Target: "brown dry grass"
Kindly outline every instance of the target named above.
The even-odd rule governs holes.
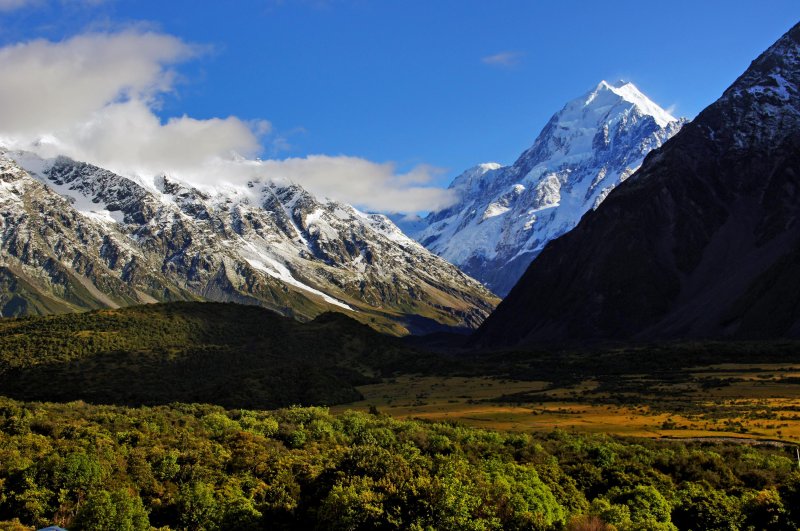
[[[482,428],[518,431],[550,431],[555,428],[585,432],[599,432],[638,437],[742,437],[756,439],[775,439],[793,442],[800,441],[800,383],[784,379],[800,375],[798,366],[789,364],[741,365],[727,364],[688,370],[685,381],[647,383],[647,394],[603,391],[598,380],[590,379],[571,387],[549,388],[548,382],[511,380],[488,377],[438,377],[404,376],[359,388],[365,400],[340,406],[332,409],[365,409],[375,406],[383,413],[398,417],[456,421]],[[717,387],[702,388],[697,379],[710,376],[719,379],[733,379]],[[525,400],[505,401],[501,397],[528,392]],[[643,375],[626,375],[634,381],[649,378]],[[613,403],[614,399],[623,397],[623,403]]]

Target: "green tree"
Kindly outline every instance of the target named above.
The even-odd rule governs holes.
[[[75,452],[66,456],[61,465],[57,470],[55,476],[55,480],[60,487],[76,493],[81,496],[101,484],[103,474],[101,465],[98,459],[83,452]]]
[[[784,484],[779,487],[779,492],[783,505],[787,512],[787,516],[788,522],[796,528],[800,528],[800,472],[793,472],[787,479]]]
[[[99,490],[89,495],[81,507],[72,528],[76,530],[99,531],[113,530],[118,531],[148,531],[150,527],[147,513],[139,496],[132,494],[127,490],[121,489],[110,493],[105,490]]]
[[[29,469],[22,473],[19,481],[8,485],[9,491],[7,503],[11,513],[26,522],[37,524],[48,524],[47,516],[54,512],[53,502],[55,501],[55,495],[53,491],[38,484],[33,475],[33,471]]]
[[[778,492],[773,489],[766,489],[756,493],[747,499],[744,505],[743,512],[745,515],[745,525],[747,529],[762,531],[792,529],[788,522],[786,510]]]
[[[620,529],[624,529],[631,526],[631,518],[630,509],[625,505],[613,504],[603,497],[598,497],[593,500],[589,509],[589,515],[598,517],[601,521]]]
[[[375,490],[375,481],[368,477],[354,477],[335,484],[321,504],[319,511],[320,523],[323,523],[325,528],[333,530],[349,530],[381,527],[380,522],[384,520],[383,495]]]
[[[741,513],[737,499],[715,489],[707,487],[702,484],[689,482],[678,493],[678,499],[675,507],[672,512],[672,521],[679,529],[692,530],[705,530],[736,531],[741,527]]]
[[[549,488],[540,479],[535,469],[494,459],[487,463],[490,483],[489,494],[491,503],[496,506],[504,529],[549,529],[558,524],[563,524],[567,515]]]
[[[614,504],[623,504],[630,510],[631,528],[636,529],[664,530],[675,529],[671,522],[671,506],[660,492],[654,487],[650,485],[639,485],[622,489],[613,489],[608,494]]]
[[[181,524],[190,530],[209,530],[216,529],[216,523],[219,517],[217,500],[215,498],[213,486],[200,481],[196,481],[189,484],[185,484],[180,488],[178,503]]]

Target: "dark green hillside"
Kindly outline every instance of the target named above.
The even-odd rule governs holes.
[[[353,386],[370,381],[382,365],[408,356],[394,341],[340,314],[324,314],[309,323],[301,323],[257,307],[232,304],[183,302],[51,316],[0,320],[0,394],[31,400],[77,400],[134,405],[176,402],[210,402],[226,406],[264,408],[298,404],[331,404],[360,398]]]

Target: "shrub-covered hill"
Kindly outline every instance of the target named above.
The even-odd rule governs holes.
[[[279,529],[553,530],[796,529],[800,523],[800,477],[789,448],[758,448],[736,445],[621,440],[604,436],[578,436],[556,431],[546,436],[499,433],[446,424],[396,420],[387,416],[348,412],[335,416],[320,408],[293,408],[270,412],[226,410],[216,406],[182,405],[147,407],[92,406],[79,402],[64,404],[23,403],[0,398],[0,529],[22,529],[56,523],[73,531],[121,529]]]
[[[401,348],[396,340],[340,314],[324,314],[305,324],[258,307],[219,303],[182,302],[41,317],[0,319],[0,394],[27,400],[84,401],[131,405],[179,402],[209,402],[231,407],[271,408],[297,404],[330,404],[360,399],[354,386],[370,381],[384,367],[414,358],[407,348]]]

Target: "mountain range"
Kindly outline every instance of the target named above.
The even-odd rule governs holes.
[[[345,203],[317,198],[296,184],[254,180],[243,186],[200,187],[165,174],[149,178],[121,174],[64,157],[45,159],[28,152],[0,150],[0,316],[46,314],[184,300],[231,302],[258,305],[306,322],[327,311],[342,312],[381,331],[399,334],[479,327],[472,343],[483,348],[518,347],[531,344],[731,337],[762,338],[800,335],[800,284],[795,273],[800,265],[800,51],[797,25],[752,64],[721,97],[690,123],[677,119],[644,96],[632,83],[601,83],[554,114],[531,147],[509,166],[487,163],[468,170],[450,184],[460,198],[456,204],[408,226],[419,243],[403,233],[386,215],[364,213]],[[484,323],[499,300],[490,290],[508,297]]]
[[[587,213],[573,231],[548,244],[500,306],[474,336],[477,344],[490,347],[585,341],[643,341],[688,338],[764,338],[800,336],[800,150],[800,25],[795,26],[759,57],[722,95],[670,140],[647,157],[638,172],[610,193],[599,209]]]
[[[0,316],[43,314],[179,300],[206,300],[260,305],[306,322],[325,311],[342,311],[381,330],[397,334],[433,330],[445,327],[475,328],[499,302],[487,289],[405,235],[384,215],[363,213],[344,203],[318,199],[298,185],[251,181],[246,187],[198,188],[163,174],[151,179],[119,175],[102,168],[63,157],[45,160],[31,153],[2,151],[0,155]]]
[[[593,89],[568,103],[550,119],[533,144],[510,167],[494,163],[481,164],[462,173],[450,185],[460,200],[446,209],[429,214],[422,222],[410,228],[411,234],[427,248],[451,262],[501,296],[508,293],[531,262],[548,242],[571,230],[586,212],[597,208],[609,193],[638,169],[644,157],[674,135],[686,121],[677,119],[650,100],[631,83],[621,82],[612,84],[602,81]]]

